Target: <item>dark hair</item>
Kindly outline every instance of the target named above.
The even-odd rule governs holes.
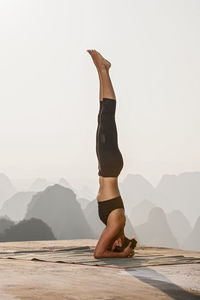
[[[131,239],[128,239],[126,236],[123,241],[123,243],[121,247],[120,246],[116,246],[114,250],[114,252],[121,252],[127,247],[130,242],[131,242],[131,247],[133,250],[136,246],[137,242],[135,238]]]

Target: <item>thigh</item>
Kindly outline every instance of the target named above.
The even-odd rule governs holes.
[[[100,176],[105,176],[116,177],[120,172],[123,166],[123,158],[118,146],[118,139],[117,128],[115,120],[115,105],[114,100],[112,100],[103,103],[101,113],[100,112],[99,124],[96,137],[96,150],[99,163],[100,172],[99,173]]]
[[[99,151],[102,152],[106,151],[112,153],[113,153],[118,150],[118,142],[117,129],[115,119],[113,116],[108,114],[109,115],[102,114],[98,132],[98,137],[97,135],[99,146]]]

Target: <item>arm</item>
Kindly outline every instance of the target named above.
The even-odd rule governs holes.
[[[115,239],[121,229],[120,225],[112,224],[112,226],[107,225],[103,232],[102,233],[100,238],[97,244],[95,249],[94,256],[96,258],[111,258],[116,257],[120,258],[124,257],[128,257],[131,251],[130,247],[128,247],[122,252],[113,252],[112,250],[108,250],[108,249]]]
[[[107,249],[104,253],[104,256],[102,257],[118,257],[122,258],[129,257],[129,258],[133,256],[136,253],[132,250],[134,249],[131,249],[131,241],[128,246],[121,252],[117,252],[107,251]]]
[[[98,258],[122,258],[124,257],[124,253],[122,252],[113,252],[109,250],[105,250],[103,253],[95,256],[93,257]]]

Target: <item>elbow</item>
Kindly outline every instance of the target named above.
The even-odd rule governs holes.
[[[103,257],[101,252],[97,251],[95,251],[94,254],[94,258],[99,259],[97,258],[102,258]]]

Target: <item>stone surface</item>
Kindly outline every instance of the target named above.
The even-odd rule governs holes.
[[[49,241],[17,242],[1,243],[0,258],[0,299],[36,299],[40,300],[47,299],[104,299],[108,300],[129,299],[200,299],[200,252],[186,251],[166,248],[150,247],[137,247],[133,258],[121,259],[94,259],[93,254],[93,250],[98,240],[84,240],[63,240]]]

